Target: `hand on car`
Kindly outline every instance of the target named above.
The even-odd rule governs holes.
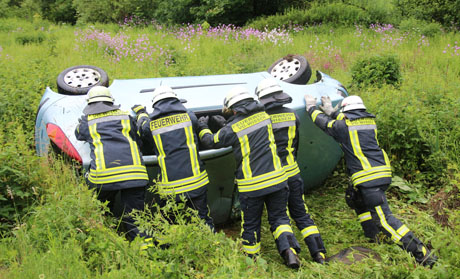
[[[208,129],[209,116],[203,116],[198,119],[198,127],[200,131],[204,129]]]
[[[338,106],[337,106],[333,108],[331,100],[329,96],[322,96],[321,99],[322,105],[319,106],[322,111],[327,115],[330,116],[335,112],[338,110]]]
[[[306,104],[306,108],[307,112],[311,107],[316,107],[316,98],[308,94],[307,93],[304,97]]]
[[[223,116],[219,115],[214,115],[211,117],[211,121],[217,125],[219,129],[225,126],[226,124],[226,120]]]
[[[146,111],[146,110],[145,106],[139,105],[134,105],[134,106],[130,108],[137,114],[145,113]]]

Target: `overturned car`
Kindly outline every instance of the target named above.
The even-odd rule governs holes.
[[[90,149],[88,144],[75,138],[74,130],[86,104],[86,94],[91,87],[98,85],[109,86],[116,103],[121,105],[120,109],[130,111],[133,105],[140,104],[151,110],[152,95],[155,88],[161,85],[168,85],[175,91],[179,98],[184,99],[186,108],[194,112],[197,116],[221,114],[224,97],[230,88],[236,85],[241,85],[253,91],[261,80],[267,78],[277,79],[283,90],[291,96],[294,101],[286,106],[294,109],[301,119],[298,158],[299,167],[307,189],[320,186],[335,167],[342,154],[339,145],[313,124],[305,110],[304,94],[315,95],[319,101],[321,96],[329,96],[334,105],[349,94],[341,83],[324,73],[317,71],[315,83],[307,84],[311,76],[311,69],[306,59],[298,55],[281,58],[270,66],[266,72],[223,75],[156,78],[121,80],[114,80],[110,86],[107,73],[98,67],[87,65],[76,66],[63,70],[57,78],[57,93],[48,87],[45,91],[37,111],[35,129],[35,142],[37,153],[45,157],[50,151],[56,151],[79,162],[85,169],[90,164]],[[235,164],[230,147],[218,149],[200,150],[201,159],[205,162],[210,182],[208,186],[208,201],[215,224],[226,223],[236,211],[235,206],[237,189],[234,183]],[[157,158],[150,150],[143,150],[143,157],[151,180],[157,177],[158,169]]]

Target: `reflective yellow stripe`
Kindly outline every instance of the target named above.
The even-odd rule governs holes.
[[[386,152],[382,149],[383,157],[384,155],[385,164],[389,166],[390,166],[390,161]]]
[[[131,127],[129,119],[124,119],[120,121],[123,128],[122,130],[122,134],[124,135],[127,140],[129,144],[132,158],[132,161],[134,165],[140,165],[140,160],[138,152],[137,144],[133,141],[129,134]]]
[[[200,168],[198,158],[196,145],[194,139],[193,129],[192,126],[189,126],[184,128],[187,140],[187,145],[189,150],[191,165],[193,173],[194,176],[199,175],[200,171]]]
[[[288,155],[286,159],[288,164],[292,164],[295,163],[294,154],[293,156],[294,150],[294,149],[292,145],[293,143],[294,137],[295,139],[296,126],[290,126],[288,130],[288,144],[286,148],[286,151],[288,151]]]
[[[103,147],[99,133],[97,131],[97,123],[94,124],[89,126],[89,128],[90,134],[93,140],[93,144],[95,149],[94,151],[95,155],[95,159],[96,169],[105,169],[105,162],[103,150]]]
[[[137,115],[137,120],[138,120],[143,117],[147,117],[148,119],[148,114],[146,113],[142,113]]]
[[[278,173],[281,173],[281,175],[272,177],[259,183],[252,183],[248,185],[240,185],[237,179],[238,188],[239,192],[247,192],[259,190],[278,184],[279,184],[287,180],[287,175],[282,169],[281,172],[279,171],[275,171]]]
[[[345,118],[345,114],[341,113],[339,113],[336,118],[338,120],[343,120]]]
[[[312,120],[314,123],[316,119],[319,114],[322,114],[322,112],[318,110],[314,110],[312,114],[311,113]]]
[[[284,169],[279,169],[281,170],[276,170],[257,176],[245,179],[236,179],[237,184],[240,186],[250,186],[256,183],[267,181],[271,179],[276,178],[282,176],[286,177]]]
[[[160,167],[161,172],[161,176],[162,182],[167,182],[168,180],[167,174],[166,171],[165,156],[166,156],[164,151],[162,142],[160,134],[158,134],[153,136],[154,141],[159,153],[158,158],[158,163]]]
[[[218,143],[219,141],[219,135],[221,130],[219,130],[214,136],[214,140],[213,138],[214,142],[214,143]]]
[[[391,172],[382,172],[374,174],[352,181],[354,186],[370,181],[382,178],[391,178],[392,176]]]
[[[148,177],[147,173],[131,173],[116,175],[108,177],[101,177],[95,176],[90,172],[88,179],[91,182],[95,184],[103,184],[119,182],[133,180],[144,180],[148,181]]]
[[[283,166],[283,167],[285,171],[287,176],[290,177],[294,176],[299,173],[300,173],[300,170],[298,166],[297,162],[293,162],[295,163],[291,164]]]
[[[274,238],[275,240],[279,238],[279,236],[283,233],[293,233],[292,229],[290,225],[281,225],[277,227],[273,233]]]
[[[397,232],[401,237],[401,238],[405,236],[408,232],[410,232],[409,228],[403,224],[397,231]]]
[[[311,235],[315,234],[319,234],[319,230],[318,230],[317,226],[311,226],[304,228],[301,232],[301,233],[304,239]]]
[[[270,148],[272,155],[273,159],[273,163],[275,170],[278,170],[282,168],[281,162],[279,156],[278,158],[277,152],[275,140],[273,132],[272,125],[270,124],[267,126],[268,138],[270,142]]]
[[[195,190],[208,184],[209,180],[206,171],[204,171],[197,176],[165,183],[157,182],[158,189],[160,194],[178,194]]]
[[[372,220],[372,217],[370,212],[367,212],[363,213],[359,215],[358,216],[359,220],[361,223],[369,220]]]
[[[90,170],[92,171],[99,176],[107,176],[124,173],[131,172],[146,172],[146,169],[144,165],[126,165],[128,166],[123,166],[103,169],[97,170]]]
[[[161,181],[162,182],[157,182],[158,185],[162,185],[164,187],[172,187],[184,185],[194,183],[199,180],[203,179],[203,178],[207,177],[207,173],[206,170],[202,171],[202,172],[195,176],[192,176],[181,179],[171,181],[167,182]]]
[[[252,254],[250,255],[256,254],[260,252],[260,248],[261,248],[260,242],[253,245],[243,245],[243,251],[247,254]]]
[[[368,160],[364,155],[360,146],[360,144],[357,130],[350,130],[349,133],[350,139],[353,149],[355,155],[359,160],[361,163],[363,169],[367,169],[372,167],[371,166]]]
[[[380,222],[384,229],[392,235],[392,237],[391,237],[394,242],[397,243],[400,241],[401,237],[402,236],[397,233],[387,222],[383,211],[381,207],[382,206],[379,206],[375,207],[380,220]]]
[[[332,128],[332,127],[336,120],[331,120],[333,121],[329,121],[327,125],[328,128]]]
[[[242,237],[244,229],[243,230],[244,222],[244,212],[245,211],[241,210],[241,226],[240,237]]]
[[[391,167],[388,165],[383,165],[385,166],[381,166],[373,167],[359,171],[355,173],[351,176],[352,180],[358,179],[364,177],[377,173],[384,172],[391,172]]]
[[[204,130],[200,131],[199,136],[200,139],[202,139],[203,135],[208,133],[212,134],[211,130],[209,129],[202,129]]]
[[[249,136],[245,135],[244,136],[239,138],[241,148],[242,158],[242,168],[243,174],[245,179],[253,177],[252,176],[252,172],[250,166],[250,160],[249,156],[250,154],[250,150],[248,137]]]
[[[391,166],[388,165],[384,166],[372,167],[355,173],[351,176],[353,184],[354,185],[358,185],[368,181],[387,177],[391,178],[392,177]]]

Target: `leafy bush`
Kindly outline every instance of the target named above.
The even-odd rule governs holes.
[[[16,42],[19,44],[23,45],[35,43],[35,44],[39,44],[43,42],[46,38],[44,34],[40,32],[41,33],[27,33],[19,34],[16,38]]]
[[[423,35],[428,37],[432,37],[441,33],[442,28],[440,24],[435,22],[433,22],[429,23],[421,20],[418,20],[414,18],[409,18],[404,20],[400,22],[399,28],[401,31],[411,33]]]
[[[36,204],[41,193],[46,186],[46,182],[43,178],[47,171],[40,166],[45,163],[43,158],[36,157],[33,151],[29,148],[24,134],[20,127],[14,123],[9,123],[6,128],[10,128],[10,134],[9,138],[0,132],[0,143],[2,147],[0,151],[0,159],[2,163],[0,167],[0,221],[1,219],[0,232],[3,233],[9,231],[17,221],[22,219],[25,214],[30,210],[32,205]]]
[[[304,10],[294,9],[287,9],[284,13],[271,16],[258,18],[247,24],[257,29],[262,29],[266,28],[271,29],[281,27],[286,27],[298,25],[303,25],[312,26],[322,24],[337,27],[360,25],[367,26],[371,24],[394,24],[397,20],[390,10],[374,5],[364,5],[360,2],[352,4],[341,3],[315,4],[308,9]]]
[[[379,88],[386,84],[392,85],[396,87],[400,86],[401,80],[400,63],[398,58],[392,54],[386,54],[382,55],[361,58],[353,65],[351,70],[352,80],[352,86],[357,87],[375,87]]]
[[[460,27],[460,0],[395,0],[395,5],[404,18],[414,17],[414,18],[428,22],[435,21],[442,24],[444,26],[449,27],[451,26]]]

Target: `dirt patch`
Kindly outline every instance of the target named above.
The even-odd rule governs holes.
[[[430,207],[434,214],[433,216],[436,221],[443,226],[452,227],[451,221],[454,221],[449,219],[449,214],[447,214],[446,209],[456,209],[460,208],[460,204],[459,191],[458,187],[453,187],[453,189],[447,192],[446,189],[443,189],[433,196],[429,204]]]

